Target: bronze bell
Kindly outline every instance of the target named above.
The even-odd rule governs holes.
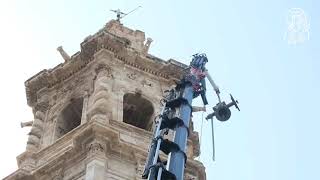
[[[217,119],[217,120],[222,121],[227,121],[231,116],[231,112],[230,110],[225,103],[226,102],[220,102],[222,103],[218,103],[214,108],[213,106],[214,113]]]
[[[208,120],[213,118],[213,116],[216,116],[217,120],[222,121],[228,121],[231,116],[231,112],[229,108],[234,105],[239,111],[241,111],[240,110],[237,104],[238,104],[238,101],[234,99],[232,95],[230,93],[231,99],[232,101],[228,104],[227,104],[224,102],[219,102],[217,105],[213,107],[213,110],[214,112],[210,114],[205,118]]]

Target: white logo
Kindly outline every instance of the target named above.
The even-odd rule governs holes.
[[[303,10],[300,8],[293,8],[288,11],[287,19],[286,17],[287,23],[287,31],[285,34],[284,38],[287,39],[288,43],[291,44],[295,45],[299,43],[303,43],[305,40],[309,40],[309,36],[310,22],[307,17]]]

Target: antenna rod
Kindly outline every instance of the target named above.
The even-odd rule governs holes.
[[[123,18],[128,15],[140,8],[143,6],[139,6],[137,7],[129,12],[130,13],[127,13],[120,18]]]

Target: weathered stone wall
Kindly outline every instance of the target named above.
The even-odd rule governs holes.
[[[106,27],[94,35],[87,38],[81,45],[81,52],[77,53],[65,62],[50,70],[45,70],[26,81],[26,86],[28,103],[33,109],[35,117],[29,137],[26,151],[17,157],[19,169],[5,179],[9,180],[16,179],[36,179],[45,180],[52,179],[56,180],[83,179],[89,180],[106,179],[140,179],[152,136],[152,132],[127,124],[123,122],[123,98],[126,93],[139,93],[144,98],[151,102],[154,110],[153,119],[160,111],[160,103],[164,90],[169,89],[182,74],[186,66],[173,60],[166,62],[153,56],[146,54],[150,44],[144,44],[145,38],[143,32],[131,30],[111,20]],[[72,100],[83,97],[81,120],[81,124],[60,138],[56,134],[59,119],[62,111]],[[186,174],[186,179],[201,180],[205,179],[204,167],[200,162],[193,160],[199,153],[198,134],[191,129],[191,133],[188,142]],[[173,134],[169,133],[169,139]]]
[[[96,53],[96,59],[94,64],[89,66],[63,82],[49,89],[46,89],[45,95],[49,97],[49,104],[51,104],[44,125],[46,130],[42,136],[41,149],[53,143],[56,139],[54,134],[58,117],[61,112],[71,99],[82,97],[84,98],[84,104],[82,122],[84,123],[93,118],[100,118],[105,119],[104,121],[112,120],[123,121],[123,96],[127,93],[134,93],[139,92],[145,98],[152,102],[153,105],[156,112],[154,114],[158,113],[160,109],[160,105],[159,103],[162,97],[162,91],[169,88],[169,83],[155,76],[151,76],[145,72],[136,70],[117,61],[111,56],[110,52],[101,50],[103,51]]]

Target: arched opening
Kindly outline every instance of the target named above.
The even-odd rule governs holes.
[[[56,137],[57,139],[61,137],[69,132],[81,124],[82,111],[83,105],[83,98],[80,98],[76,99],[71,99],[70,103],[62,110],[57,122],[56,129]]]
[[[152,123],[151,117],[152,117],[154,110],[151,102],[144,98],[138,93],[134,94],[130,93],[128,93],[124,95],[123,104],[123,122],[124,122],[142,129],[149,130],[151,129]]]

